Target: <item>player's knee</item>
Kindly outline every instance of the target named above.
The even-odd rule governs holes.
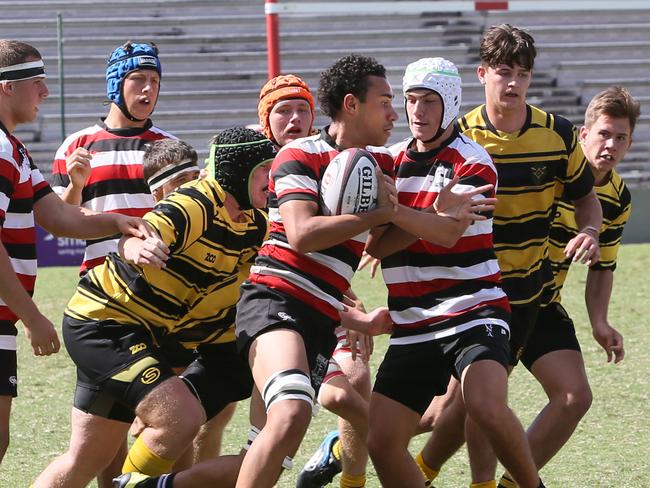
[[[337,412],[344,408],[349,400],[349,394],[342,388],[332,387],[334,386],[326,384],[321,387],[318,399],[320,404],[329,411]]]
[[[504,424],[505,415],[506,416],[510,414],[508,407],[506,403],[493,398],[486,398],[477,405],[475,405],[468,403],[466,406],[467,413],[477,424],[486,429],[497,429]]]
[[[567,391],[552,396],[551,401],[562,410],[562,417],[567,418],[571,417],[579,420],[586,414],[591,406],[593,400],[593,396],[589,384],[585,383],[574,387]]]
[[[311,419],[315,392],[307,375],[298,369],[292,369],[279,372],[271,376],[267,381],[263,389],[262,394],[268,416],[267,423],[283,438],[302,437]]]
[[[186,437],[191,441],[205,421],[205,412],[201,404],[182,381],[177,378],[172,378],[152,391],[141,401],[136,410],[137,414],[147,426],[167,432],[171,434]]]

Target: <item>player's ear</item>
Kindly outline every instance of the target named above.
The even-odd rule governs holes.
[[[6,81],[1,83],[0,84],[0,90],[1,90],[3,94],[12,94],[15,90],[14,82]]]
[[[354,95],[349,93],[344,96],[342,105],[342,109],[347,112],[353,113],[357,111],[360,103],[359,99]]]
[[[584,140],[585,140],[589,130],[588,129],[587,127],[583,125],[580,129],[579,132],[579,142],[584,142]]]
[[[486,82],[485,83],[486,68],[482,64],[477,67],[477,76],[480,82],[483,86]]]

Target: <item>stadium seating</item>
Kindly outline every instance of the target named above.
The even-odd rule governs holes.
[[[46,61],[51,95],[42,106],[39,122],[20,129],[43,172],[49,172],[54,151],[61,141],[60,87],[58,78],[57,11],[63,15],[66,134],[86,126],[105,112],[103,71],[107,54],[124,40],[155,41],[160,48],[164,72],[160,99],[154,117],[157,125],[185,139],[204,155],[207,139],[215,132],[230,125],[256,122],[257,92],[266,79],[266,41],[263,0],[172,0],[162,1],[126,0],[13,0],[0,0],[3,16],[0,23],[4,38],[19,38],[38,46]],[[303,76],[315,89],[320,71],[342,55],[353,52],[371,55],[387,66],[390,82],[398,92],[405,63],[423,56],[446,56],[459,66],[464,83],[463,110],[469,109],[482,101],[482,88],[474,75],[478,57],[478,42],[485,27],[504,21],[531,30],[539,51],[534,81],[529,94],[530,102],[581,123],[586,103],[598,90],[615,83],[625,85],[645,103],[650,99],[647,53],[650,49],[650,12],[619,12],[614,17],[601,12],[556,12],[530,13],[497,11],[477,13],[425,13],[421,15],[382,15],[373,11],[359,17],[340,12],[317,15],[285,16],[280,18],[282,70]],[[650,117],[642,116],[637,129],[635,146],[623,165],[631,182],[650,180],[650,164],[646,164],[649,145],[641,142],[650,137]],[[408,134],[403,116],[394,131],[393,142]],[[399,112],[403,110],[399,95],[394,103]],[[320,115],[317,124],[326,122]]]

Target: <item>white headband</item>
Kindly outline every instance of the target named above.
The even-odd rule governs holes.
[[[13,81],[20,81],[38,77],[45,78],[46,76],[44,66],[44,62],[40,60],[17,64],[0,68],[0,82]]]
[[[165,166],[148,178],[147,182],[151,192],[152,192],[177,176],[184,173],[192,171],[200,171],[199,166],[193,160],[186,159],[177,164],[172,164]]]

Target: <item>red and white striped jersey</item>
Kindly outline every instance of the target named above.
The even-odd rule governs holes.
[[[33,161],[25,146],[0,123],[0,215],[1,241],[7,252],[13,268],[19,280],[29,294],[33,294],[37,271],[36,242],[33,208],[35,202],[52,191]],[[0,298],[0,349],[15,349],[16,343],[15,338],[17,331],[14,325],[18,318]]]
[[[447,248],[419,239],[407,248],[383,259],[382,271],[388,290],[388,306],[396,328],[390,343],[420,342],[453,335],[478,325],[497,324],[508,329],[509,304],[506,296],[500,287],[500,274],[498,262],[493,247],[491,214],[489,219],[472,223],[453,247]],[[396,184],[400,203],[412,208],[422,210],[432,206],[440,190],[458,174],[460,180],[455,188],[456,192],[467,191],[486,184],[497,184],[497,173],[490,157],[484,149],[466,137],[455,132],[440,148],[420,153],[408,148],[414,139],[408,139],[389,148],[395,159]],[[492,191],[484,197],[494,197]]]
[[[150,119],[143,128],[109,129],[102,121],[67,137],[57,151],[53,164],[53,189],[60,197],[70,182],[66,169],[66,159],[77,147],[82,147],[91,152],[91,174],[82,191],[81,206],[99,212],[113,212],[133,216],[141,217],[154,206],[154,200],[143,177],[143,157],[146,145],[156,140],[175,137],[170,134],[153,126]],[[86,241],[86,250],[80,271],[83,272],[101,264],[109,252],[117,252],[118,237],[112,236],[104,238]]]
[[[297,140],[283,147],[273,161],[269,185],[269,208],[270,230],[269,238],[263,245],[249,276],[250,281],[263,284],[279,290],[308,304],[334,320],[339,320],[338,312],[341,308],[342,295],[350,286],[350,282],[358,265],[367,237],[367,232],[327,249],[303,254],[294,251],[288,242],[279,210],[280,205],[293,200],[305,200],[319,203],[319,182],[327,165],[341,150],[327,133],[327,127],[317,135]],[[368,146],[367,150],[373,155],[384,173],[392,174],[393,160],[387,148]]]

